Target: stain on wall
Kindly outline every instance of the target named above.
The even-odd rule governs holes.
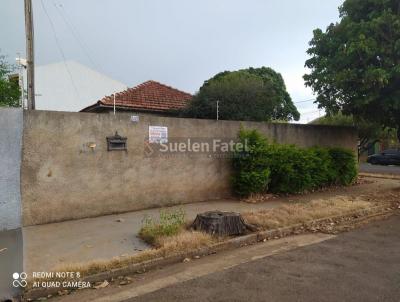
[[[184,157],[146,157],[145,151],[149,125],[168,127],[168,138],[235,138],[241,125],[250,128],[257,128],[272,140],[282,143],[290,143],[305,147],[317,145],[330,146],[342,146],[356,150],[356,131],[352,128],[308,125],[278,124],[169,118],[140,114],[140,122],[132,122],[129,113],[108,114],[52,112],[48,111],[36,111],[25,114],[22,162],[21,168],[23,225],[32,225],[143,209],[147,208],[231,197],[230,183],[231,169],[229,160],[206,156]],[[117,130],[120,136],[127,137],[127,151],[116,151],[108,152],[106,137],[114,135]]]
[[[10,108],[4,108],[0,110],[0,197],[0,231],[5,229],[8,230],[19,228],[21,225],[21,213],[20,178],[21,150],[22,142],[22,133],[23,113],[22,109]]]

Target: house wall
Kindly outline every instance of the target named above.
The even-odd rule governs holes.
[[[0,196],[0,231],[5,229],[7,230],[19,228],[21,225],[21,210],[20,205],[21,201],[20,192],[20,168],[21,160],[22,134],[23,114],[22,109],[5,108],[0,110]]]
[[[76,112],[96,102],[106,96],[118,92],[128,89],[126,85],[84,65],[74,61],[69,60],[64,62],[60,62],[44,65],[39,65],[35,66],[35,90],[37,95],[35,99],[36,109],[43,110],[68,111]],[[71,76],[74,80],[72,83]],[[23,77],[26,79],[26,75]]]
[[[146,208],[230,197],[230,183],[231,169],[229,160],[204,156],[192,157],[145,157],[145,142],[148,136],[148,126],[167,126],[169,138],[236,138],[241,122],[170,118],[140,114],[140,120],[137,124],[131,121],[129,113],[109,114],[55,112],[45,111],[34,111],[24,114],[24,130],[21,174],[23,225],[32,225],[142,209]],[[244,127],[257,128],[268,137],[280,143],[290,143],[306,147],[317,145],[328,146],[340,146],[356,150],[357,137],[354,128],[309,125],[275,124],[243,122]],[[112,136],[117,131],[122,136],[127,136],[127,151],[107,151],[106,136]]]

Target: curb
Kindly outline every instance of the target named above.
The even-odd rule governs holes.
[[[358,175],[362,177],[376,178],[391,179],[399,179],[400,181],[400,175],[392,174],[386,174],[370,173],[360,172]]]
[[[297,224],[286,227],[258,232],[238,237],[232,238],[222,242],[219,242],[210,246],[185,252],[171,254],[165,257],[161,257],[130,265],[122,268],[112,269],[108,271],[84,277],[79,280],[92,283],[99,282],[120,276],[142,273],[146,271],[182,262],[186,258],[192,258],[195,256],[205,256],[222,251],[230,250],[249,245],[252,245],[265,240],[275,239],[297,234],[308,232],[310,227],[323,223],[331,222],[339,220],[346,220],[353,219],[360,222],[366,219],[381,216],[392,211],[389,204],[377,206],[362,210],[355,211],[342,215],[332,216],[311,221],[310,222]],[[27,290],[23,295],[22,301],[31,300],[56,294],[63,288],[37,288],[35,289]]]

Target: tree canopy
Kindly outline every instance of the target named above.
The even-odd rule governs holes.
[[[20,90],[18,82],[9,79],[9,74],[13,71],[13,67],[9,64],[7,62],[4,56],[0,55],[0,106],[19,107],[20,103]]]
[[[281,120],[286,121],[295,120],[299,120],[300,115],[292,101],[290,96],[286,90],[284,81],[281,75],[270,68],[263,67],[261,68],[250,68],[232,72],[228,71],[219,73],[205,82],[186,109],[184,110],[183,115],[190,117],[215,119],[217,114],[217,101],[219,101],[219,118],[225,120],[249,120],[258,121]]]
[[[311,57],[304,65],[312,71],[304,76],[306,85],[311,87],[318,96],[316,101],[320,108],[325,108],[328,114],[333,114],[340,111],[346,115],[352,115],[377,124],[398,129],[398,138],[400,138],[400,0],[346,0],[339,9],[340,15],[340,22],[328,26],[325,32],[320,29],[316,29],[307,52]]]

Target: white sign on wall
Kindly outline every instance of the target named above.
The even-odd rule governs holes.
[[[139,122],[139,116],[135,115],[132,115],[130,118],[131,121],[136,123]]]
[[[168,141],[168,127],[160,126],[149,126],[149,143],[167,143]]]

